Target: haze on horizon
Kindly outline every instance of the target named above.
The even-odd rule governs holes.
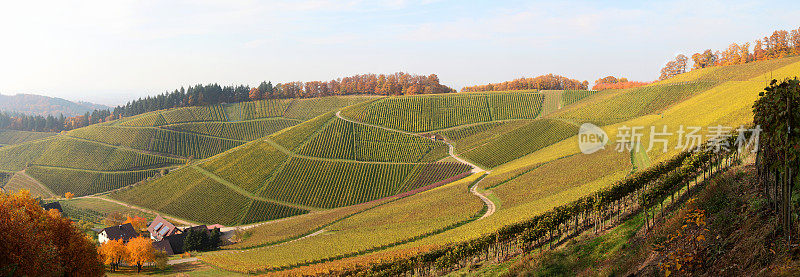
[[[800,26],[795,18],[800,10],[789,1],[677,1],[650,3],[635,1],[571,1],[565,4],[546,1],[402,1],[334,1],[316,0],[294,1],[124,1],[37,2],[21,1],[5,3],[0,11],[0,24],[4,40],[0,47],[0,94],[31,93],[110,105],[119,105],[133,99],[199,83],[242,84],[255,85],[264,80],[276,82],[328,80],[360,73],[389,73],[401,71],[419,74],[437,74],[443,83],[454,88],[553,73],[591,82],[607,75],[625,76],[632,80],[648,81],[656,79],[663,64],[679,53],[691,54],[708,48],[722,49],[732,42],[751,42],[778,29],[794,29]]]

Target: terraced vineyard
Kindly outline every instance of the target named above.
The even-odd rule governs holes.
[[[17,144],[29,141],[39,140],[56,135],[58,133],[40,132],[19,131],[13,130],[8,130],[0,129],[0,146]]]
[[[426,158],[434,148],[447,148],[446,144],[418,136],[410,135],[350,122],[337,118],[331,121],[303,146],[299,149],[298,153],[304,155],[323,158],[342,159],[362,161],[389,162],[399,162],[403,163],[414,162],[419,162],[423,160],[437,160],[445,157],[440,153],[430,158]]]
[[[202,122],[184,123],[164,126],[167,129],[205,135],[233,140],[250,141],[258,139],[300,123],[299,121],[282,118],[268,118],[266,119],[259,119],[247,121],[231,122]]]
[[[52,191],[40,184],[34,179],[27,175],[22,172],[12,173],[3,173],[6,174],[11,174],[3,186],[3,190],[8,193],[14,193],[22,189],[27,190],[35,197],[50,198],[56,196]]]
[[[141,180],[160,174],[158,169],[149,170],[104,172],[62,168],[35,166],[31,166],[26,169],[26,173],[46,186],[57,195],[62,195],[67,192],[71,192],[78,196],[88,195],[112,190],[133,184]]]
[[[331,161],[323,161],[300,158],[291,158],[281,173],[277,175],[267,188],[261,192],[262,196],[293,203],[323,208],[330,208],[351,205],[378,199],[418,188],[421,184],[416,182],[416,178],[408,178],[416,167],[427,167],[429,164],[368,164],[353,162]],[[447,165],[446,173],[442,175],[443,179],[448,178],[469,170],[468,166],[457,164]]]
[[[468,124],[510,119],[535,118],[539,115],[544,98],[542,94],[536,93],[516,93],[511,92],[486,94],[476,93],[464,93],[452,95],[399,97],[382,99],[367,105],[355,106],[343,111],[343,115],[357,121],[409,132],[419,133],[448,128]]]
[[[244,224],[300,214],[308,212],[300,209],[253,199],[232,190],[226,186],[190,167],[179,170],[152,182],[116,192],[111,196],[119,200],[160,211],[170,215],[198,222],[215,223],[226,225]]]
[[[213,158],[199,165],[201,167],[234,184],[251,193],[256,194],[279,168],[289,156],[270,145],[272,144],[262,141],[254,141],[243,146],[235,151],[220,157]],[[246,171],[249,174],[241,174]]]
[[[692,82],[680,83],[654,84],[636,88],[616,90],[607,90],[597,93],[592,96],[593,101],[587,101],[555,113],[555,117],[576,122],[589,122],[601,125],[611,124],[649,114],[655,114],[674,104],[693,96],[714,86],[719,83],[708,81],[690,81]]]
[[[577,134],[577,126],[559,120],[549,119],[541,119],[526,122],[522,121],[510,123],[490,123],[472,126],[465,128],[450,130],[441,133],[446,137],[454,141],[459,152],[467,159],[486,167],[492,168],[519,158],[567,138]]]

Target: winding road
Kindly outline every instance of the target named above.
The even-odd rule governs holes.
[[[484,194],[478,192],[478,184],[484,180],[482,179],[471,186],[470,192],[480,198],[484,202],[487,207],[487,211],[478,220],[491,216],[496,210],[496,204]],[[336,117],[351,123],[363,125],[381,129],[393,132],[396,132],[408,135],[421,137],[432,140],[434,139],[417,134],[376,125],[351,120],[341,116],[341,111],[337,111]],[[472,167],[472,173],[480,173],[484,172],[491,173],[478,166],[458,156],[455,152],[454,146],[446,140],[441,141],[448,145],[449,149],[448,153],[449,156],[460,162]]]

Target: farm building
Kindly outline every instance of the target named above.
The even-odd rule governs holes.
[[[180,254],[184,252],[183,247],[186,233],[178,233],[180,234],[175,234],[164,237],[161,240],[153,242],[153,247],[157,250],[165,252],[168,255]]]
[[[102,244],[103,243],[110,240],[116,240],[121,239],[126,242],[133,238],[138,237],[138,233],[129,222],[125,224],[116,226],[109,227],[101,230],[98,235],[98,242]]]
[[[159,241],[168,236],[179,234],[181,231],[175,226],[169,222],[159,215],[150,223],[147,229],[150,234],[150,238],[156,241]]]

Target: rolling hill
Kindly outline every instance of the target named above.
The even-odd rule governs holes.
[[[680,126],[738,126],[752,122],[751,106],[768,79],[800,75],[800,58],[791,58],[694,70],[660,82],[636,88],[596,91],[515,91],[379,97],[359,96],[270,100],[157,111],[48,136],[14,134],[20,140],[0,149],[0,170],[7,177],[6,191],[27,188],[46,197],[72,192],[80,196],[96,194],[194,223],[247,227],[253,235],[220,251],[201,256],[203,261],[225,270],[248,273],[313,274],[431,251],[501,231],[608,188],[627,177],[675,157],[682,150],[651,148],[648,135],[635,148],[643,152],[617,151],[612,143],[594,154],[581,154],[576,142],[579,125],[593,122],[614,139],[623,126],[669,126],[673,132]],[[670,145],[678,144],[675,137],[668,138]]]
[[[247,251],[204,256],[204,261],[227,270],[242,272],[264,272],[279,271],[283,274],[313,274],[362,265],[428,251],[444,245],[466,241],[496,232],[504,226],[517,223],[584,196],[600,190],[629,175],[634,167],[663,161],[677,154],[679,150],[670,148],[665,154],[658,148],[642,153],[616,152],[613,147],[590,155],[579,154],[575,136],[559,128],[544,128],[540,132],[565,133],[566,138],[548,144],[546,139],[539,139],[541,147],[532,147],[530,153],[514,158],[503,159],[482,179],[467,186],[475,187],[489,197],[496,206],[496,211],[483,219],[468,221],[455,227],[439,229],[434,225],[419,233],[402,218],[380,215],[369,212],[391,207],[387,204],[348,216],[341,216],[337,223],[321,227],[321,234],[310,236],[316,229],[293,228],[295,236],[308,236],[302,240],[286,242],[270,247],[257,247]],[[341,114],[352,114],[352,109],[367,111],[350,117],[386,127],[409,131],[428,132],[437,129],[451,140],[460,154],[478,150],[492,153],[488,145],[504,145],[504,135],[538,122],[560,122],[570,126],[584,122],[597,122],[614,139],[620,126],[738,126],[752,121],[751,106],[768,77],[783,78],[800,74],[800,64],[796,58],[700,70],[679,75],[680,81],[666,81],[639,88],[596,92],[537,119],[523,119],[506,122],[484,121],[489,113],[473,105],[463,110],[471,114],[453,127],[448,126],[447,112],[437,113],[436,105],[410,104],[409,97],[384,104],[377,102],[347,108]],[[370,232],[339,232],[338,224],[358,224],[357,215],[371,215],[370,222],[392,222],[382,228],[387,231],[379,236],[392,239],[378,239]],[[279,232],[272,225],[255,228],[260,235],[243,245],[260,245],[274,243],[267,234]],[[381,112],[372,112],[382,105],[409,107],[391,117],[379,116]],[[409,202],[423,203],[433,198],[434,191],[402,199]],[[282,221],[281,225],[293,226],[309,220],[304,216]],[[457,205],[472,205],[482,203],[477,196],[463,198]],[[416,211],[435,217],[438,213],[434,208]],[[337,247],[320,249],[320,245],[328,245],[334,242]],[[468,217],[475,211],[464,210],[461,216]],[[650,139],[643,136],[642,147],[648,145]],[[475,156],[496,156],[496,153]],[[364,241],[376,241],[364,246]],[[423,120],[408,120],[417,117]],[[470,96],[466,99],[481,98]]]
[[[15,113],[19,113],[31,115],[40,115],[45,116],[47,115],[58,116],[62,114],[67,117],[80,115],[97,110],[105,110],[111,108],[104,105],[82,102],[74,102],[59,98],[38,95],[28,94],[4,95],[0,94],[0,111]]]

